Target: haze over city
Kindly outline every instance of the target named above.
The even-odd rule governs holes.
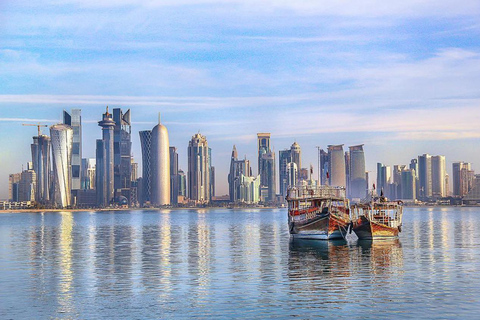
[[[454,161],[471,161],[475,170],[480,153],[477,146],[480,141],[480,92],[479,3],[474,1],[451,4],[447,1],[425,2],[410,1],[397,4],[369,1],[346,6],[319,1],[296,4],[280,1],[210,1],[150,2],[148,6],[135,1],[69,1],[64,4],[53,2],[38,4],[22,1],[7,1],[0,3],[0,143],[2,147],[0,199],[8,198],[8,173],[19,172],[22,165],[31,160],[30,145],[37,129],[20,124],[40,122],[50,124],[61,122],[62,109],[82,108],[83,136],[83,155],[92,159],[95,155],[95,140],[102,136],[97,124],[107,105],[113,108],[131,109],[133,154],[137,163],[142,164],[138,131],[150,129],[156,124],[158,111],[162,113],[162,121],[169,129],[170,145],[178,147],[180,168],[187,170],[187,143],[198,130],[207,137],[216,171],[216,195],[228,194],[227,177],[232,146],[236,145],[239,155],[246,155],[255,171],[257,152],[256,132],[270,132],[275,151],[287,148],[295,141],[301,145],[304,166],[311,163],[317,171],[317,146],[365,144],[367,170],[375,177],[376,163],[405,164],[422,153],[446,155],[448,173]]]

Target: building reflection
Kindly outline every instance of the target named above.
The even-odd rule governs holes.
[[[73,307],[73,289],[72,285],[73,281],[72,260],[73,249],[72,248],[73,241],[72,237],[73,227],[73,216],[71,212],[61,212],[60,236],[59,249],[59,266],[60,274],[58,296],[58,313],[65,313],[70,314],[74,312]]]

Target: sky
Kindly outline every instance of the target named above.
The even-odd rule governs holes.
[[[159,111],[169,131],[170,144],[178,148],[180,168],[187,171],[187,142],[199,131],[207,137],[216,170],[217,195],[228,194],[227,179],[231,150],[235,143],[240,156],[250,158],[255,174],[257,167],[256,132],[271,132],[275,153],[297,141],[302,149],[302,165],[317,164],[317,146],[325,148],[330,144],[364,145],[367,169],[375,178],[377,161],[388,165],[403,164],[424,153],[446,156],[448,173],[454,161],[470,161],[475,169],[480,170],[480,1],[411,0],[393,1],[189,0],[146,1],[130,0],[88,0],[48,1],[0,0],[0,182],[0,200],[8,197],[8,174],[22,171],[22,165],[31,160],[30,145],[37,128],[25,127],[21,123],[53,124],[60,121],[63,109],[81,108],[83,118],[83,157],[94,157],[94,141],[102,136],[97,124],[107,105],[111,108],[131,109],[133,154],[136,160],[142,163],[138,131],[154,128]]]

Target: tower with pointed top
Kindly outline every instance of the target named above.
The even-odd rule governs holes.
[[[170,153],[168,133],[167,128],[161,124],[161,119],[159,114],[158,124],[153,129],[151,135],[151,162],[150,166],[151,174],[151,200],[152,204],[158,206],[169,205],[171,197],[170,194]]]
[[[114,131],[115,123],[112,114],[109,113],[107,105],[106,112],[102,115],[102,120],[97,123],[102,129],[102,139],[97,140],[96,145],[96,183],[97,205],[105,207],[109,205],[113,201],[114,195]]]

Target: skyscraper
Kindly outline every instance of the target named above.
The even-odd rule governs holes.
[[[276,197],[276,186],[275,155],[270,148],[270,133],[257,133],[258,151],[258,172],[260,176],[260,181],[261,189],[263,189],[262,196],[262,200],[268,202],[274,202]]]
[[[115,123],[113,120],[113,116],[108,111],[108,105],[104,114],[103,113],[102,120],[97,123],[102,129],[102,140],[97,140],[96,149],[96,182],[97,204],[104,207],[110,205],[114,198],[114,131]]]
[[[170,178],[171,200],[171,204],[178,204],[179,188],[178,164],[178,157],[177,148],[171,146],[169,150],[170,150]]]
[[[355,146],[349,146],[350,162],[350,168],[349,173],[350,181],[349,185],[350,187],[350,191],[349,193],[352,198],[362,199],[366,196],[367,188],[367,184],[365,172],[365,156],[363,148],[363,145],[359,145]]]
[[[81,109],[72,109],[71,114],[64,110],[63,113],[63,124],[70,126],[73,130],[72,157],[72,165],[71,169],[72,173],[72,185],[71,183],[72,190],[77,190],[81,189],[81,175],[82,147],[82,128],[81,113]]]
[[[186,176],[183,170],[179,169],[178,173],[179,183],[179,196],[181,196],[185,198],[187,195],[187,185]]]
[[[53,199],[56,206],[64,208],[72,204],[71,197],[71,193],[72,173],[71,168],[73,137],[73,128],[64,124],[58,124],[50,127],[50,132],[52,147],[54,182],[54,195]]]
[[[26,170],[23,170],[20,176],[20,180],[18,186],[18,201],[36,201],[36,196],[35,198],[36,190],[36,182],[37,180],[36,173],[33,169],[33,164],[29,163],[27,166]]]
[[[470,191],[473,186],[473,182],[474,172],[471,168],[471,164],[466,162],[456,162],[452,164],[453,182],[453,195],[459,197],[463,197]]]
[[[401,189],[402,199],[411,200],[415,200],[416,198],[416,179],[414,169],[404,169],[401,173]]]
[[[432,195],[435,197],[446,197],[447,195],[445,181],[446,183],[446,167],[445,156],[432,156],[431,160],[432,176]]]
[[[114,131],[114,190],[118,191],[130,201],[131,201],[130,191],[131,183],[131,113],[129,108],[124,114],[121,108],[115,108],[113,111],[113,121],[115,122]]]
[[[166,127],[161,124],[160,114],[159,116],[158,123],[152,130],[151,147],[151,200],[152,204],[159,206],[170,204],[171,193],[170,186],[170,153],[168,132]]]
[[[320,173],[320,181],[321,185],[326,185],[330,182],[328,178],[329,174],[327,174],[329,170],[329,159],[328,154],[325,150],[321,149],[319,149],[319,153]]]
[[[287,170],[286,168],[287,174],[287,185],[293,187],[297,185],[298,169],[297,165],[295,162],[291,162],[287,164]]]
[[[247,181],[244,179],[242,180],[242,175],[245,177],[249,177],[252,175],[251,172],[250,161],[246,159],[238,160],[238,154],[235,144],[232,150],[230,166],[230,171],[228,176],[229,190],[230,201],[233,202],[242,201],[242,197],[240,189],[242,181]]]
[[[190,199],[200,203],[208,203],[210,200],[210,182],[211,178],[210,173],[210,165],[209,160],[210,160],[208,144],[206,137],[198,133],[193,135],[188,147],[188,195]]]
[[[141,145],[142,155],[142,200],[143,204],[151,201],[151,167],[150,169],[151,163],[151,143],[152,133],[150,129],[146,131],[139,131]]]
[[[283,197],[286,197],[287,193],[288,184],[287,171],[287,166],[292,160],[291,156],[291,152],[290,148],[285,150],[280,150],[279,153],[279,166],[280,192]]]
[[[9,201],[11,202],[15,202],[19,201],[19,183],[21,179],[21,173],[18,173],[14,174],[10,174],[9,177]]]
[[[328,145],[328,159],[329,167],[328,165],[329,177],[329,186],[341,186],[346,187],[346,173],[344,153],[343,149],[343,145]]]
[[[418,171],[419,181],[419,198],[424,200],[428,198],[432,197],[432,162],[431,155],[427,154],[422,155],[418,157],[418,165],[419,173]]]
[[[31,146],[33,169],[36,174],[36,200],[40,203],[45,204],[49,202],[50,198],[50,173],[51,169],[50,156],[50,146],[51,142],[50,137],[44,135],[40,135],[33,138],[33,143]]]

